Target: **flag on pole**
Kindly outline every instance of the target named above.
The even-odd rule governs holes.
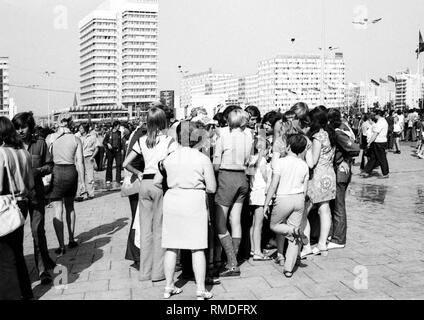
[[[417,54],[417,59],[418,59],[421,52],[424,52],[424,43],[422,35],[420,30],[419,32],[419,44],[417,50],[415,51]]]
[[[380,86],[380,83],[376,81],[373,79],[371,79],[371,83],[375,85],[376,86]]]
[[[392,82],[396,82],[396,81],[395,77],[394,77],[390,75],[388,75],[388,81]]]

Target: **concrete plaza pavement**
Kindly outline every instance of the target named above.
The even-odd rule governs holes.
[[[355,165],[353,179],[348,191],[347,201],[348,219],[348,243],[345,249],[330,251],[328,257],[316,256],[303,260],[301,266],[291,279],[286,279],[282,273],[282,268],[271,261],[263,262],[248,261],[241,265],[241,278],[221,279],[222,284],[209,288],[218,300],[236,299],[241,300],[274,299],[280,300],[331,299],[424,299],[424,162],[413,155],[413,149],[410,144],[404,144],[401,155],[388,154],[391,175],[389,179],[370,178],[366,179],[359,177],[359,167]],[[130,267],[131,262],[124,259],[131,217],[128,198],[121,198],[118,190],[107,190],[100,185],[94,200],[76,203],[76,237],[80,244],[78,248],[68,251],[65,256],[58,258],[57,263],[65,267],[56,270],[56,283],[61,284],[58,280],[67,272],[67,286],[55,285],[42,286],[37,279],[34,265],[32,241],[28,220],[25,229],[24,248],[36,299],[45,300],[128,300],[161,299],[164,283],[139,282],[137,272]],[[58,246],[52,223],[53,214],[49,208],[46,217],[46,234],[52,258],[57,259],[54,251]],[[185,291],[172,299],[195,299],[195,282],[179,282]],[[98,174],[99,179],[104,178],[104,172]]]

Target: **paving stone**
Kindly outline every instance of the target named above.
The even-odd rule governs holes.
[[[100,280],[96,281],[90,281],[77,283],[73,283],[69,284],[64,288],[63,293],[64,294],[68,294],[81,293],[90,292],[107,291],[109,288],[109,280]]]
[[[366,291],[364,292],[354,293],[344,294],[342,293],[337,295],[338,298],[342,300],[393,300],[393,298],[387,294],[381,291]]]
[[[337,280],[332,282],[323,282],[318,285],[304,284],[296,285],[296,287],[302,291],[306,295],[311,298],[331,295],[346,294],[354,292]]]
[[[259,290],[252,290],[257,298],[263,300],[303,300],[308,298],[305,294],[296,287],[294,286],[286,286],[286,287],[266,289],[264,291],[263,289]]]
[[[90,271],[89,275],[89,279],[90,281],[94,280],[111,279],[117,279],[128,278],[130,277],[129,270],[126,270],[126,272],[124,272],[120,270],[104,270],[102,271]]]
[[[227,292],[236,291],[241,291],[244,289],[253,289],[251,290],[260,289],[268,289],[272,287],[262,278],[260,277],[252,277],[250,278],[228,279],[221,278],[221,282],[223,286]]]
[[[128,288],[127,289],[98,292],[87,292],[85,295],[84,300],[131,300],[131,290],[132,289]]]
[[[110,290],[118,290],[128,288],[141,289],[148,288],[152,288],[153,286],[152,282],[150,281],[139,281],[138,278],[111,278],[109,286]]]

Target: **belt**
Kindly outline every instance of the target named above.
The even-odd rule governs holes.
[[[241,170],[241,169],[236,170],[232,169],[219,169],[219,171],[230,172],[241,172],[245,173],[245,169]]]

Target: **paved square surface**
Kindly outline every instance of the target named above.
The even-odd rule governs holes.
[[[363,179],[358,176],[359,167],[355,165],[353,180],[349,188],[347,199],[348,221],[348,245],[344,250],[332,250],[327,257],[316,256],[305,260],[291,279],[286,279],[282,273],[282,269],[273,262],[258,262],[248,261],[241,266],[241,278],[221,279],[222,284],[209,289],[214,293],[216,299],[276,299],[280,300],[289,299],[424,299],[424,161],[414,156],[410,145],[403,145],[401,155],[388,154],[391,173],[390,178],[381,180],[376,177]],[[121,197],[119,192],[105,189],[101,184],[95,199],[76,204],[77,220],[75,233],[81,245],[56,261],[65,267],[54,275],[60,278],[64,272],[68,272],[68,284],[64,286],[41,286],[35,274],[32,241],[28,221],[25,230],[25,254],[33,282],[34,293],[37,299],[48,300],[92,300],[113,299],[128,300],[161,299],[164,283],[147,283],[138,281],[138,273],[130,267],[131,262],[124,259],[131,217],[128,199]],[[52,223],[53,213],[49,210],[46,217],[46,234],[52,258],[57,258],[53,251],[58,246]],[[184,291],[177,299],[195,299],[195,282],[180,282]],[[98,175],[99,179],[105,177],[103,172]]]

